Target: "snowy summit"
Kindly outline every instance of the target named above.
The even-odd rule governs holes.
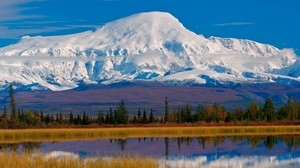
[[[148,81],[158,81],[170,85],[201,84],[214,84],[255,83],[277,82],[284,83],[298,83],[300,74],[297,58],[292,49],[279,49],[273,46],[252,41],[231,38],[205,37],[196,34],[188,30],[171,14],[162,12],[149,12],[134,15],[109,23],[93,31],[89,31],[71,35],[44,37],[23,37],[19,43],[5,47],[0,48],[0,84],[2,89],[12,82],[19,86],[25,86],[34,89],[50,89],[55,91],[75,88],[82,84],[98,83],[107,84],[123,81],[143,80]]]

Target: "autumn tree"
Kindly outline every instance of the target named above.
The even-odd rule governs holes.
[[[300,108],[298,102],[295,100],[290,98],[279,110],[278,115],[279,119],[285,119],[294,120],[299,119],[300,115],[299,117],[299,112]]]
[[[203,116],[205,121],[207,122],[211,122],[213,119],[214,108],[213,107],[211,104],[207,104],[206,108],[204,110],[204,115]]]
[[[226,112],[224,107],[219,104],[216,104],[214,108],[215,120],[218,122],[223,121],[223,123],[228,115],[227,112]]]
[[[235,122],[239,121],[243,121],[244,113],[242,108],[240,107],[236,107],[230,115],[230,121]]]
[[[260,108],[258,104],[254,101],[252,101],[249,105],[247,112],[247,116],[250,121],[257,121],[261,119],[260,112]]]

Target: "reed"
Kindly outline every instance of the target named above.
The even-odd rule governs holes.
[[[11,168],[34,168],[32,167],[41,168],[97,168],[101,167],[114,168],[154,168],[158,167],[158,163],[154,159],[148,158],[142,158],[138,156],[134,157],[117,157],[106,159],[99,157],[91,159],[85,159],[65,157],[59,158],[48,158],[42,155],[34,155],[26,153],[20,155],[14,152],[10,153],[6,152],[2,152],[0,155],[0,167]]]
[[[291,134],[296,135],[300,134],[300,126],[224,126],[222,127],[145,127],[101,128],[85,128],[51,129],[29,129],[7,130],[0,130],[0,143],[27,142],[57,141],[80,140],[105,139],[123,139],[127,138],[150,137],[197,137],[220,136],[232,136],[255,135],[284,135]]]

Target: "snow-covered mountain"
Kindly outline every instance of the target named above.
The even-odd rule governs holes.
[[[205,37],[196,34],[188,30],[171,14],[162,12],[149,12],[134,15],[106,24],[96,30],[70,35],[43,37],[23,37],[20,42],[0,49],[0,85],[4,87],[11,82],[34,89],[64,90],[74,88],[81,84],[99,83],[108,84],[121,81],[144,80],[155,80],[171,85],[198,84],[220,84],[243,83],[272,82],[279,82],[283,83],[298,82],[300,74],[297,66],[292,66],[298,59],[291,49],[280,50],[273,46],[252,41],[231,38]]]

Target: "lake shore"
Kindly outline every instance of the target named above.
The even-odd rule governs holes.
[[[141,127],[143,126],[135,127],[114,127],[92,128],[46,128],[24,129],[0,129],[0,143],[10,143],[27,142],[56,141],[84,140],[103,139],[118,139],[150,137],[199,137],[222,136],[241,136],[246,135],[250,136],[263,135],[300,135],[300,125],[272,125],[228,126],[211,126],[183,125],[178,126],[174,125],[166,125],[162,127],[156,126]]]
[[[137,156],[135,157],[128,157],[124,156],[109,158],[102,157],[98,157],[83,159],[75,157],[69,156],[53,157],[46,155],[41,154],[39,155],[35,155],[28,153],[24,153],[21,155],[15,152],[10,153],[8,152],[0,152],[0,167],[16,168],[20,167],[25,168],[40,167],[47,168],[54,168],[52,167],[59,168],[96,168],[100,167],[115,168],[154,168],[159,167],[158,163],[155,159],[149,158],[145,158]]]

